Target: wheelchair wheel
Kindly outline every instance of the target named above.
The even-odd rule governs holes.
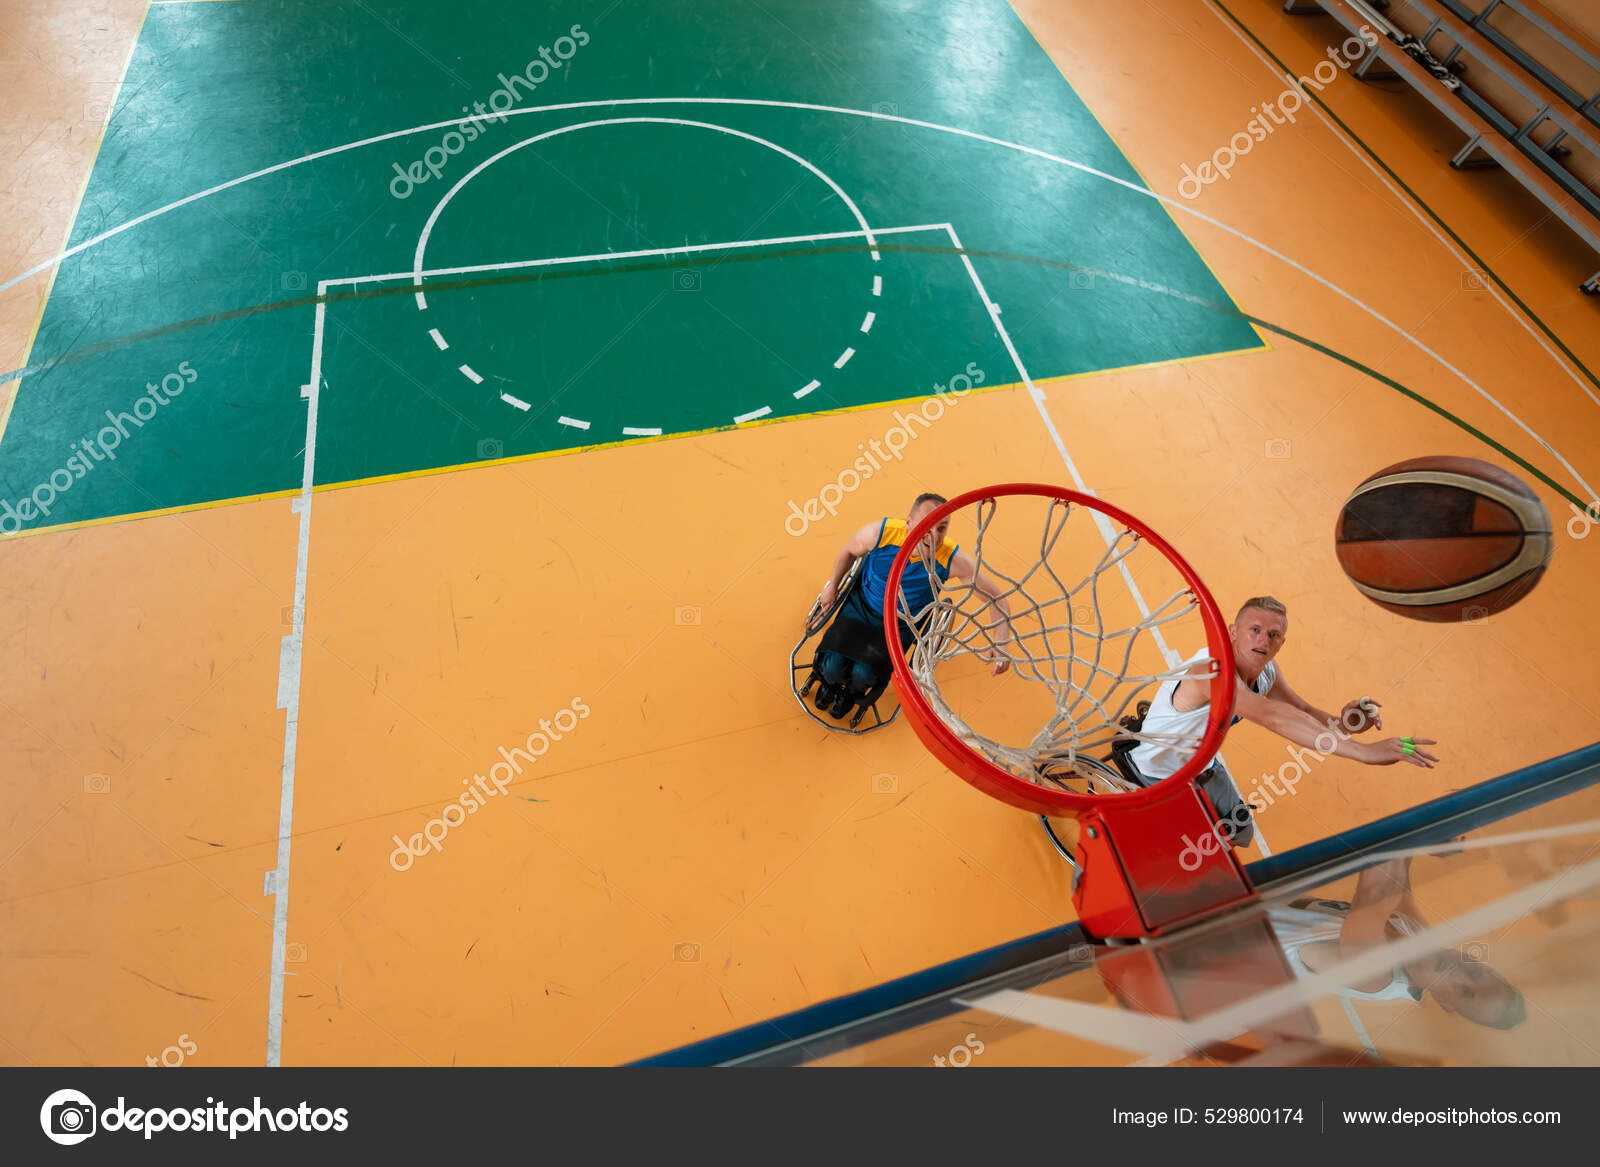
[[[878,705],[890,691],[890,677],[886,668],[881,683],[855,700],[853,712],[847,711],[844,719],[834,719],[827,713],[813,708],[814,702],[808,699],[821,680],[816,664],[817,652],[826,641],[832,622],[860,583],[860,559],[846,573],[832,603],[824,608],[818,595],[807,612],[801,637],[791,655],[791,688],[802,709],[813,720],[835,733],[863,734],[882,728],[895,720],[900,711],[898,701],[891,698],[893,707],[886,715]]]

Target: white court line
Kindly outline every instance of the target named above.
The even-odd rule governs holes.
[[[745,414],[740,415],[735,418],[735,424],[742,424],[769,415],[772,411],[769,406],[763,406],[758,409]]]
[[[640,97],[563,103],[509,110],[502,116],[527,116],[579,109],[610,108],[635,105],[672,105],[779,108],[863,118],[946,133],[1020,152],[1084,173],[1208,223],[1306,275],[1358,307],[1432,357],[1506,415],[1561,463],[1591,497],[1595,492],[1561,455],[1484,389],[1413,336],[1361,300],[1260,241],[1177,200],[1059,155],[972,131],[876,111],[770,99],[697,97],[655,98]],[[460,119],[454,115],[447,119],[359,139],[265,167],[175,200],[92,236],[41,261],[0,284],[0,293],[130,230],[196,202],[252,181],[329,157],[421,133],[454,128]],[[290,721],[285,744],[284,800],[280,810],[280,869],[286,885],[275,892],[279,897],[275,922],[272,1002],[269,1008],[269,1060],[276,1065],[281,1028],[284,911],[286,907],[287,837],[283,832],[292,799],[294,732],[297,719],[299,660],[294,661],[295,720]],[[305,392],[310,399],[307,427],[314,427],[320,368],[324,304],[318,304],[312,383]],[[305,552],[309,529],[309,494],[303,491],[300,561],[297,566],[297,597],[303,600]],[[305,481],[309,480],[315,442],[307,442]],[[1047,414],[1044,419],[1064,458],[1065,450]],[[286,675],[280,665],[280,698]],[[330,284],[319,281],[319,293]]]
[[[1045,395],[1034,384],[1000,318],[999,309],[990,298],[969,257],[962,254],[961,259],[1008,353],[1078,491],[1097,497],[1097,493],[1087,486],[1064,444],[1059,432],[1044,406]],[[1123,559],[1118,565],[1142,615],[1148,619],[1152,614]],[[1151,633],[1169,667],[1175,667],[1184,659],[1167,646],[1159,628],[1152,628]],[[1116,536],[1108,517],[1098,511],[1093,511],[1094,521],[1108,547],[1115,546]],[[965,249],[952,225],[947,230],[954,246],[961,251]]]
[[[318,302],[315,315],[312,362],[308,384],[300,392],[308,403],[301,491],[291,502],[291,512],[299,515],[292,628],[281,641],[276,708],[286,711],[281,777],[277,864],[270,877],[274,901],[273,934],[269,983],[269,1008],[266,1063],[273,1068],[281,1065],[284,982],[293,809],[303,658],[305,607],[318,414],[320,395],[326,302]],[[318,296],[325,296],[325,286],[319,283]]]
[[[864,118],[946,133],[1020,152],[1094,177],[1207,223],[1285,264],[1354,305],[1444,367],[1510,419],[1567,470],[1591,498],[1597,493],[1563,456],[1482,386],[1398,324],[1329,280],[1259,240],[1178,200],[1076,161],[1035,148],[969,130],[886,113],[820,104],[749,98],[715,98],[706,97],[642,98],[601,99],[506,110],[502,117],[526,116],[578,109],[609,108],[637,105],[697,105],[778,108]],[[196,201],[268,175],[334,155],[407,136],[455,127],[460,119],[457,115],[447,120],[389,132],[318,151],[246,174],[162,206],[85,240],[1,283],[0,294],[22,281],[130,229]]]
[[[481,384],[484,378],[477,373],[468,365],[464,364],[459,367],[459,371],[475,384]]]
[[[512,405],[522,411],[528,411],[531,407],[529,403],[508,393],[501,392],[500,399]]]
[[[1375,1059],[1380,1056],[1367,1030],[1356,1011],[1350,998],[1346,995],[1341,995],[1340,1000],[1347,1018],[1357,1038],[1361,1043],[1365,1052]]]
[[[1045,396],[1032,381],[1001,319],[1000,309],[990,298],[969,257],[962,253],[961,259],[1031,399],[1078,490],[1098,498],[1098,494],[1086,485],[1045,406]],[[1152,614],[1124,558],[1118,561],[1117,567],[1143,617],[1148,620]],[[1169,668],[1176,668],[1184,659],[1168,645],[1159,627],[1151,627],[1150,633]],[[1095,524],[1108,548],[1115,546],[1116,536],[1108,517],[1098,511],[1092,511]],[[1272,854],[1258,819],[1255,824],[1255,841],[1263,857]],[[963,253],[965,249],[953,225],[947,224],[946,229],[954,246]],[[1215,756],[1226,765],[1220,750]]]
[[[546,266],[638,258],[661,257],[678,254],[848,239],[864,237],[868,232],[858,230],[700,244],[691,244],[669,247],[542,258],[430,269],[419,273],[425,278],[472,274]],[[325,282],[330,286],[351,286],[368,283],[414,279],[418,273],[410,271],[331,279]],[[877,236],[942,231],[948,226],[944,222],[914,225],[872,228],[872,234]],[[874,276],[874,295],[881,295],[882,276]]]
[[[620,259],[657,257],[695,252],[726,250],[867,237],[869,231],[859,230],[729,241],[617,252],[583,254],[434,269],[422,272],[421,277],[440,277]],[[416,272],[395,272],[370,275],[338,278],[322,282],[322,286],[349,286],[398,280],[412,281],[418,277]],[[870,234],[879,236],[948,231],[949,223],[929,223],[870,229]],[[442,351],[449,347],[437,328],[428,331]],[[865,334],[877,317],[874,312],[868,311],[860,329]],[[821,385],[815,380],[793,395],[802,398]],[[881,296],[882,277],[873,276],[873,296]],[[479,384],[483,379],[463,365],[462,370]],[[502,399],[517,405],[517,399],[502,393]],[[658,430],[636,436],[655,436]]]
[[[698,244],[626,251],[563,256],[433,269],[420,272],[421,278],[440,277],[609,260],[657,257],[679,254],[746,248],[950,230],[949,223],[929,223],[880,228]],[[349,286],[398,280],[414,281],[420,274],[413,271],[338,278],[322,282],[326,286]],[[625,426],[623,433],[630,436],[658,436],[659,429],[642,428],[637,434]],[[877,315],[869,310],[860,328],[863,333],[868,333]],[[814,379],[809,385],[793,394],[798,399],[804,397],[821,385]],[[430,329],[430,334],[441,349],[448,347],[438,329]],[[881,296],[882,277],[873,276],[873,296]],[[529,407],[506,393],[501,398],[525,410]],[[460,369],[479,384],[483,379],[464,365]],[[834,368],[839,368],[856,352],[852,347]]]
[[[600,119],[558,127],[525,139],[503,149],[475,167],[458,180],[433,209],[420,234],[413,259],[414,282],[421,283],[427,245],[438,219],[454,197],[481,173],[512,153],[543,141],[589,129],[617,125],[651,124],[703,129],[752,142],[778,153],[803,167],[827,185],[846,207],[858,224],[869,246],[877,242],[868,222],[855,202],[836,181],[807,159],[765,138],[714,123],[667,117],[625,117]],[[419,289],[414,295],[419,309],[427,309],[425,293]],[[874,263],[880,259],[876,249],[870,253]]]
[[[1339,141],[1366,166],[1384,187],[1388,189],[1466,270],[1473,270],[1470,258],[1461,251],[1418,206],[1415,200],[1406,196],[1345,133],[1341,132],[1319,105],[1307,99],[1302,108],[1310,108]],[[1521,313],[1515,310],[1491,281],[1484,281],[1484,287],[1511,318],[1520,324],[1592,401],[1600,405],[1600,399],[1575,368],[1552,347],[1547,338]],[[1278,78],[1299,89],[1298,79],[1279,74],[1277,66],[1232,23],[1208,3],[1209,10]]]
[[[566,416],[562,416],[557,419],[561,425],[586,431],[591,427],[588,421],[572,418]]]
[[[625,436],[657,436],[661,435],[663,431],[660,427],[623,427],[622,431]]]
[[[855,354],[856,350],[852,347],[847,347],[834,363],[833,367],[840,370]]]

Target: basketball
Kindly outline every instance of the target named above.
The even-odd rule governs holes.
[[[1549,563],[1553,547],[1549,512],[1531,488],[1509,472],[1479,460],[1449,456],[1430,456],[1408,460],[1385,468],[1359,484],[1344,505],[1336,527],[1336,554],[1345,573],[1364,595],[1386,609],[1414,619],[1435,622],[1474,621],[1509,608],[1531,592]]]

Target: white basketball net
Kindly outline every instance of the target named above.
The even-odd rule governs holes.
[[[1189,674],[1186,666],[1174,659],[1163,672],[1131,672],[1139,638],[1196,610],[1199,601],[1184,587],[1131,626],[1108,630],[1101,613],[1102,576],[1115,571],[1131,591],[1134,585],[1126,560],[1143,542],[1138,532],[1125,528],[1116,534],[1098,512],[1090,512],[1105,534],[1106,550],[1089,572],[1071,586],[1059,577],[1050,559],[1077,504],[1064,499],[1049,499],[1036,561],[1019,577],[1011,576],[986,555],[986,537],[997,510],[997,498],[977,503],[977,537],[971,552],[979,568],[973,580],[940,583],[933,572],[928,575],[936,590],[933,602],[916,614],[910,611],[903,587],[895,599],[900,615],[915,631],[915,643],[906,653],[910,674],[937,716],[967,745],[1017,776],[1094,794],[1133,789],[1109,760],[1116,741],[1152,742],[1182,751],[1186,761],[1201,745],[1202,736],[1127,731],[1118,722],[1136,711],[1138,699],[1152,700],[1161,684]],[[999,652],[1010,658],[1015,676],[1048,687],[1056,711],[1026,745],[1005,744],[975,730],[957,714],[940,690],[938,666],[967,653],[995,661]],[[996,599],[975,587],[978,573],[1001,585]],[[1145,661],[1164,659],[1152,643],[1139,657]],[[1008,639],[1007,622],[998,601],[1010,608]]]

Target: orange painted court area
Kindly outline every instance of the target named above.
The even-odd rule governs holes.
[[[896,422],[890,405],[316,490],[301,611],[295,607],[299,496],[259,497],[0,539],[0,983],[0,1064],[137,1065],[188,1034],[196,1065],[261,1065],[268,1055],[286,732],[294,736],[291,846],[277,1055],[285,1065],[596,1065],[621,1063],[871,985],[1070,920],[1069,874],[1032,817],[979,794],[932,759],[905,723],[857,739],[825,732],[797,708],[784,676],[804,615],[840,546],[862,522],[905,514],[913,497],[1012,481],[1081,482],[1173,541],[1231,616],[1242,597],[1269,592],[1288,604],[1290,633],[1279,661],[1301,694],[1326,707],[1370,693],[1390,730],[1438,739],[1437,770],[1322,761],[1257,819],[1270,852],[1286,850],[1600,739],[1600,536],[1573,538],[1569,500],[1533,480],[1557,530],[1551,569],[1528,600],[1479,624],[1423,624],[1385,612],[1356,593],[1334,559],[1333,521],[1352,487],[1386,465],[1430,453],[1506,461],[1467,431],[1352,365],[1377,370],[1515,451],[1582,499],[1600,479],[1600,302],[1576,291],[1594,264],[1505,174],[1453,171],[1443,121],[1398,93],[1342,76],[1320,95],[1342,125],[1309,108],[1191,201],[1178,183],[1286,83],[1261,46],[1300,71],[1322,59],[1335,27],[1256,0],[1214,3],[1083,4],[1013,0],[1017,13],[1240,309],[1346,358],[1258,329],[1264,348],[1025,384],[1002,368],[799,536],[784,521]],[[0,271],[7,278],[60,252],[97,153],[105,110],[146,16],[145,0],[103,0],[82,13],[46,0],[14,0],[0,44],[9,170]],[[0,363],[25,367],[52,277],[44,273],[0,293]],[[1243,783],[1284,767],[1285,743],[1246,723],[1227,738],[1228,765]],[[513,775],[420,855],[396,850],[499,763]],[[1075,311],[1065,274],[1052,302],[1001,305],[1021,348],[1033,317]],[[302,620],[297,721],[281,707],[282,644]],[[1464,910],[1491,892],[1489,875],[1433,889]],[[1120,1059],[1087,1044],[1072,1060]]]

